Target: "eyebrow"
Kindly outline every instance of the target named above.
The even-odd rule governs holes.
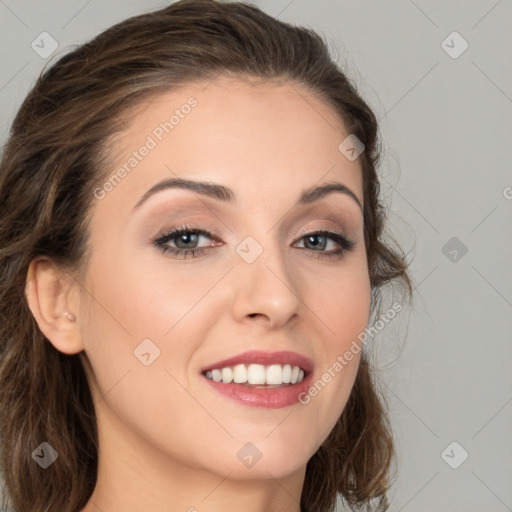
[[[163,180],[151,187],[142,197],[134,207],[134,210],[138,208],[153,195],[161,191],[169,189],[181,189],[193,191],[201,195],[213,198],[222,201],[231,203],[236,201],[236,196],[233,190],[225,186],[210,182],[191,180],[179,178]],[[322,198],[333,192],[341,193],[353,199],[363,212],[363,207],[359,199],[353,191],[343,184],[338,182],[329,182],[322,185],[310,188],[303,191],[295,205],[296,206],[309,204]]]

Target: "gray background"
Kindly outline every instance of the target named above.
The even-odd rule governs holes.
[[[399,320],[394,320],[374,342],[398,443],[399,473],[391,494],[391,511],[492,512],[512,511],[512,379],[509,366],[512,361],[512,274],[509,267],[512,260],[512,4],[511,0],[453,1],[332,1],[281,0],[253,2],[279,19],[312,27],[326,36],[338,61],[348,65],[348,73],[379,117],[386,150],[381,170],[383,194],[392,211],[390,226],[412,260],[411,268],[417,303]],[[4,143],[14,113],[47,60],[31,49],[31,43],[45,30],[59,43],[57,54],[92,37],[125,17],[166,6],[166,1],[72,1],[0,0],[1,73],[0,78],[0,141]],[[402,349],[395,335],[407,337]],[[461,55],[465,40],[469,46]]]

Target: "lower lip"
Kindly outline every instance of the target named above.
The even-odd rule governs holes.
[[[292,385],[285,386],[281,388],[265,388],[251,387],[235,383],[226,384],[203,377],[214,390],[246,406],[259,407],[274,409],[294,405],[300,402],[300,398],[306,395],[312,379],[312,372],[302,380],[302,382]]]

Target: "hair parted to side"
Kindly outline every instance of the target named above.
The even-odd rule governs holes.
[[[364,232],[372,292],[372,312],[377,308],[382,287],[393,280],[411,297],[411,288],[405,257],[399,248],[384,241],[385,209],[379,198],[379,183],[376,170],[380,154],[377,121],[374,114],[330,56],[324,40],[313,31],[278,21],[255,7],[242,3],[222,3],[211,0],[182,0],[160,10],[127,19],[63,56],[40,76],[16,115],[0,164],[0,475],[4,481],[4,508],[18,512],[78,512],[85,506],[96,484],[99,445],[95,412],[84,367],[87,362],[86,354],[67,355],[57,351],[42,334],[28,306],[24,291],[29,263],[37,256],[47,256],[78,276],[86,264],[88,252],[88,218],[94,202],[93,190],[104,180],[104,160],[109,155],[108,139],[123,128],[127,114],[152,96],[194,81],[210,81],[220,74],[291,82],[315,92],[338,112],[347,130],[365,144],[365,151],[359,156],[363,170],[364,208]],[[338,492],[346,504],[368,510],[386,511],[393,446],[388,420],[368,362],[363,355],[351,396],[333,431],[308,463],[300,509],[309,512],[333,512]],[[58,452],[58,459],[44,471],[31,459],[31,452],[45,440]]]

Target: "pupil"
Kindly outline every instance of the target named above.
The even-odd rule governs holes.
[[[309,242],[311,242],[314,247],[322,246],[321,247],[322,249],[325,248],[325,239],[323,244],[319,242],[318,241],[319,238],[325,238],[325,237],[318,235],[310,235],[308,238]],[[314,241],[316,238],[316,244],[315,241]]]
[[[182,234],[179,236],[179,240],[180,244],[182,242],[185,244],[189,244],[192,242],[196,242],[198,241],[193,238],[198,236],[195,234]],[[177,245],[178,245],[179,248],[179,242]]]

